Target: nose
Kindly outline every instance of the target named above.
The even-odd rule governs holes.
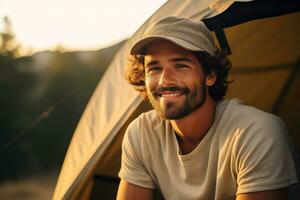
[[[165,68],[162,72],[160,77],[159,84],[162,86],[167,87],[175,84],[176,80],[175,81],[174,71],[173,73],[172,69]]]

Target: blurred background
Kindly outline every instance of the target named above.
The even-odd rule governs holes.
[[[29,0],[25,1],[11,0],[0,0],[0,139],[0,199],[19,200],[27,199],[34,200],[51,199],[52,195],[67,148],[80,117],[93,91],[114,55],[128,37],[132,35],[166,0],[154,0],[148,1],[128,0],[124,1],[110,0]]]

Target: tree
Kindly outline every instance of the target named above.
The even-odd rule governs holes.
[[[1,107],[0,118],[0,148],[6,146],[24,125],[28,123],[28,119],[32,112],[30,110],[31,106],[27,103],[29,98],[28,91],[35,85],[36,79],[36,75],[32,73],[24,73],[19,67],[31,67],[27,64],[31,62],[31,57],[20,57],[19,51],[21,46],[17,41],[12,29],[12,24],[8,17],[4,17],[3,21],[4,25],[4,29],[0,31],[0,103]],[[3,172],[0,176],[0,180],[6,177],[17,176],[19,175],[13,173],[21,171],[22,165],[25,161],[25,156],[24,147],[20,147],[19,145],[14,145],[14,148],[11,148],[0,154],[0,170]]]
[[[15,36],[12,30],[12,23],[8,17],[7,16],[3,18],[4,25],[4,29],[0,36],[1,36],[0,54],[1,56],[5,56],[13,58],[17,58],[15,57],[19,56],[20,44],[16,41]]]

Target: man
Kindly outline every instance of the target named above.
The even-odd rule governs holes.
[[[143,114],[131,123],[124,137],[122,149],[122,165],[119,174],[121,179],[117,199],[141,199],[145,200],[153,198],[153,189],[158,187],[165,199],[174,199],[227,200],[231,199],[244,200],[276,200],[287,198],[287,187],[297,181],[295,170],[287,138],[286,128],[280,119],[273,115],[242,104],[238,99],[228,100],[223,100],[228,84],[227,77],[230,64],[225,56],[220,53],[215,46],[209,31],[202,22],[192,21],[187,19],[174,17],[167,17],[157,22],[145,32],[143,38],[135,43],[130,52],[134,57],[129,66],[127,77],[130,83],[148,99],[153,106],[155,110]]]

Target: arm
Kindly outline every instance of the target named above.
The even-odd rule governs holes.
[[[285,187],[284,189],[272,190],[257,192],[242,194],[238,194],[236,200],[286,200],[288,199],[287,190]]]
[[[130,183],[124,180],[121,180],[118,190],[117,196],[117,200],[142,200],[140,199],[147,200],[152,200],[153,198],[153,190],[151,189],[141,187]]]
[[[287,199],[287,187],[297,182],[297,176],[292,155],[292,147],[290,146],[287,129],[282,121],[273,115],[265,117],[260,117],[259,121],[254,121],[242,135],[237,146],[238,150],[236,167],[237,179],[237,196],[236,200],[258,200],[262,199],[267,200],[271,199],[278,200]]]

